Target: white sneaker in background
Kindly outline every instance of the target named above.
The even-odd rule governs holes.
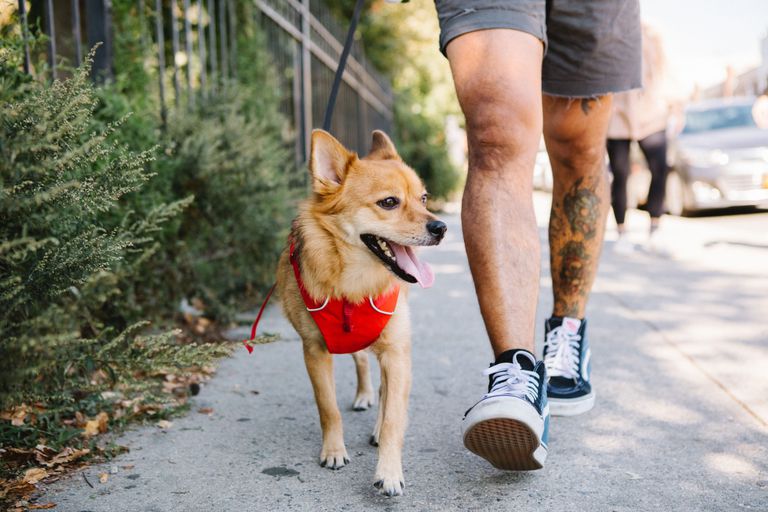
[[[662,257],[671,257],[672,253],[670,249],[669,242],[665,236],[657,229],[650,233],[647,244],[647,251],[652,254]]]
[[[624,255],[633,253],[635,250],[635,245],[628,239],[627,235],[619,235],[618,239],[614,242],[613,247],[613,252],[617,254],[622,254]]]

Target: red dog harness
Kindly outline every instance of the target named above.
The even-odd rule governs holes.
[[[295,253],[295,245],[292,240],[290,247],[290,259],[298,286],[305,305],[322,334],[329,352],[333,354],[342,354],[353,353],[368,347],[377,340],[395,311],[399,295],[399,286],[395,285],[388,291],[376,298],[369,297],[367,301],[355,304],[343,299],[332,299],[328,297],[322,302],[315,301],[305,289]],[[254,349],[249,342],[255,339],[257,326],[266,304],[274,289],[273,285],[266,298],[252,327],[250,340],[243,341],[250,354]]]
[[[310,313],[322,334],[329,352],[335,354],[353,353],[366,348],[376,341],[395,311],[399,294],[399,286],[395,285],[391,289],[375,299],[370,297],[365,301],[357,304],[351,303],[344,299],[331,299],[327,297],[322,303],[315,301],[306,290],[302,281],[297,259],[294,254],[296,248],[292,242],[290,249],[290,259],[299,289],[307,309]]]

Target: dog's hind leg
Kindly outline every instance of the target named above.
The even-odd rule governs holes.
[[[357,380],[357,390],[353,405],[353,410],[358,411],[362,411],[366,410],[374,404],[374,392],[371,379],[368,352],[366,349],[352,354],[356,366]]]
[[[320,419],[323,440],[320,456],[320,465],[332,469],[339,469],[349,462],[347,452],[344,445],[342,420],[336,399],[332,356],[325,347],[322,341],[318,342],[304,340],[304,359],[313,388]]]
[[[379,389],[379,405],[377,414],[377,418],[374,429],[369,441],[372,446],[379,446],[379,440],[384,414],[384,405],[386,401],[386,382],[382,377]]]
[[[390,496],[403,494],[404,483],[402,469],[402,448],[407,419],[407,408],[411,384],[411,369],[410,342],[387,346],[378,354],[380,363],[383,386],[383,394],[380,406],[383,412],[383,416],[379,433],[379,456],[374,479],[374,485],[379,488],[381,493]]]

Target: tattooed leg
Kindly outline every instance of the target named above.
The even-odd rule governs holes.
[[[549,230],[550,260],[554,299],[553,315],[583,318],[588,297],[596,274],[609,204],[604,156],[605,137],[611,102],[610,96],[576,102],[570,99],[544,96],[544,135],[553,170],[554,184]]]

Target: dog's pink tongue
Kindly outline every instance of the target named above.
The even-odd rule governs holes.
[[[434,282],[434,273],[430,266],[425,262],[421,262],[416,256],[412,248],[408,246],[404,246],[394,243],[390,243],[397,259],[397,264],[402,270],[416,278],[419,285],[423,288],[427,288],[432,286]]]

